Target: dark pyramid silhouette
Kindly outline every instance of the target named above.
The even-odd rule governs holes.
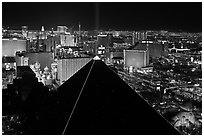
[[[50,101],[51,102],[43,106],[40,107],[42,107],[41,109],[39,122],[37,124],[31,125],[32,130],[26,131],[25,135],[26,134],[32,134],[57,135],[61,135],[62,133],[68,118],[70,115],[77,98],[82,87],[87,76],[91,66],[93,63],[93,61],[89,61],[85,66],[72,76],[72,77],[59,87],[54,100]]]
[[[39,134],[49,134],[84,135],[177,135],[180,133],[171,125],[159,114],[145,101],[133,90],[115,73],[103,62],[100,60],[92,60],[87,64],[68,80],[64,84],[59,87],[58,92],[59,95],[55,103],[47,113],[45,117],[41,121],[41,128],[39,128],[39,131],[45,131],[42,133]]]
[[[29,66],[17,66],[17,77],[22,77],[24,75],[29,75],[29,74],[35,77],[35,73],[33,71]]]

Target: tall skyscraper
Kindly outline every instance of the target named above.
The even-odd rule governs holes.
[[[101,34],[97,36],[97,54],[102,58],[106,58],[107,56],[107,52],[108,54],[110,50],[109,50],[112,44],[112,38],[113,38],[111,34]]]
[[[76,43],[75,36],[71,34],[60,34],[60,42],[62,46],[72,46],[70,47],[76,46]]]
[[[22,33],[23,37],[27,38],[28,34],[28,26],[22,26]]]
[[[68,32],[67,31],[68,28],[65,26],[57,26],[57,32],[62,33]]]
[[[132,35],[132,45],[135,45],[136,41],[135,40],[135,32],[133,32]]]
[[[78,43],[81,43],[81,24],[79,22],[79,39]]]
[[[62,59],[58,60],[57,65],[58,63],[57,67],[58,71],[58,79],[59,79],[61,84],[67,80],[79,70],[91,60],[91,58],[73,58],[69,59]]]
[[[2,56],[15,56],[17,51],[23,52],[21,51],[26,51],[26,40],[18,39],[2,39]]]
[[[132,67],[137,68],[146,67],[148,65],[149,61],[149,54],[148,50],[124,50],[124,67],[128,67],[126,68]]]
[[[135,42],[145,40],[147,39],[147,32],[133,32],[133,44],[134,46]]]
[[[147,40],[147,42],[141,43],[137,45],[134,49],[137,50],[147,50],[147,48],[149,52],[149,56],[152,57],[160,57],[164,55],[168,52],[168,46],[167,44],[151,43],[150,44]]]
[[[41,28],[42,33],[43,32],[45,31],[44,26],[41,27]]]
[[[79,34],[81,34],[81,24],[79,22]]]
[[[41,32],[40,30],[39,32],[38,36],[39,34],[39,39],[47,39],[47,34],[46,34],[44,26],[42,26],[41,28]]]

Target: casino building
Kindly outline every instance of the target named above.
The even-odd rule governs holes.
[[[137,68],[146,67],[149,63],[149,54],[148,50],[126,50],[122,51],[124,52],[124,68],[128,68],[130,67]]]

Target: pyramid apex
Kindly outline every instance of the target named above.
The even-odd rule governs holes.
[[[93,59],[94,60],[101,60],[99,56],[96,55]]]

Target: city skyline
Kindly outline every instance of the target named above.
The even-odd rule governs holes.
[[[127,3],[121,2],[80,2],[76,3],[66,2],[67,3],[61,2],[34,2],[36,3],[30,2],[25,3],[23,2],[13,3],[2,2],[2,23],[3,27],[10,27],[16,29],[21,29],[21,25],[27,25],[31,29],[40,30],[41,26],[45,26],[45,30],[51,30],[51,28],[55,28],[59,25],[65,25],[69,28],[73,27],[74,30],[78,30],[78,24],[81,23],[81,30],[148,30],[162,30],[175,31],[198,32],[202,32],[202,3],[197,2],[191,3],[193,2],[161,2],[163,3],[157,2],[142,2],[125,2]]]
[[[37,2],[33,3],[23,2],[2,2],[2,9],[2,94],[2,135],[151,135],[202,135],[202,129],[202,19],[202,3],[184,2],[177,3],[123,2],[97,2],[76,3],[66,2]]]

